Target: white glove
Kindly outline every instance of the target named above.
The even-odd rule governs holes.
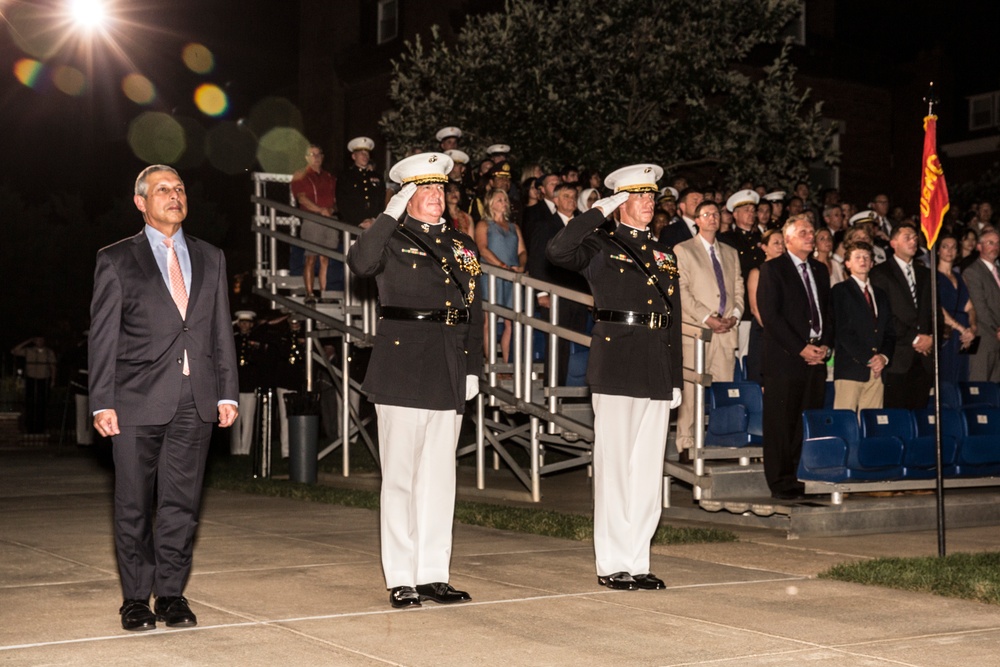
[[[479,377],[475,375],[466,375],[466,385],[465,400],[467,401],[475,398],[479,391]]]
[[[405,211],[408,202],[415,192],[418,187],[413,183],[409,183],[402,187],[402,189],[390,199],[383,212],[398,221]]]
[[[613,212],[616,209],[624,203],[629,198],[630,192],[620,192],[609,197],[601,199],[595,202],[593,206],[595,208],[600,208],[603,214],[607,219]]]
[[[673,410],[678,408],[682,401],[682,390],[678,388],[673,388],[672,399],[668,405],[669,409]]]

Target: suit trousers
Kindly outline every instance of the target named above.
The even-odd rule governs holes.
[[[256,392],[239,392],[238,417],[231,427],[230,440],[231,455],[246,455],[250,454],[255,427],[256,397]]]
[[[827,368],[825,363],[807,367],[804,373],[791,376],[783,374],[780,369],[765,375],[763,402],[763,447],[765,478],[772,493],[802,489],[796,475],[801,453],[803,431],[802,410],[817,409],[823,408]]]
[[[659,523],[662,509],[662,488],[664,472],[664,460],[670,412],[667,401],[594,393],[592,399],[595,415],[594,428],[595,438],[593,454],[595,506],[594,513],[594,543],[598,576],[607,576],[619,572],[627,572],[634,575],[650,573],[650,543]]]
[[[120,426],[121,433],[113,437],[113,455],[115,466],[115,508],[114,517],[116,550],[124,599],[148,599],[151,592],[158,596],[181,596],[191,570],[193,546],[198,522],[204,472],[214,423],[202,421],[197,412],[189,380],[185,377],[176,413],[167,424],[143,426]]]
[[[915,356],[909,368],[897,373],[883,371],[884,391],[884,408],[901,408],[911,410],[917,410],[927,407],[933,385],[933,376],[927,372],[919,356]]]
[[[376,404],[382,479],[380,499],[380,524],[382,565],[387,588],[449,581],[456,482],[456,451],[462,420],[455,410],[432,410]]]
[[[713,382],[732,382],[734,375],[736,349],[732,346],[736,341],[733,335],[724,335],[713,339],[706,345],[705,356],[705,372],[711,374]],[[679,452],[694,447],[695,393],[695,384],[685,380],[683,384],[683,398],[677,414],[677,430],[676,445]],[[695,343],[693,339],[685,337],[682,342],[685,366],[694,368],[694,351]]]

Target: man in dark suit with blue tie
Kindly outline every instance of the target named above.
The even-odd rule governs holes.
[[[112,438],[115,467],[115,543],[124,601],[119,613],[125,630],[153,630],[160,619],[169,627],[194,626],[197,621],[182,593],[190,573],[204,473],[213,426],[229,427],[237,417],[238,393],[237,365],[229,309],[226,264],[222,251],[181,231],[188,210],[184,183],[173,167],[154,165],[144,169],[136,180],[134,202],[146,222],[143,232],[98,251],[91,314],[89,357],[90,405],[98,433]],[[157,596],[154,610],[149,609],[150,592]]]
[[[832,324],[829,311],[830,280],[827,268],[812,257],[815,233],[807,215],[792,215],[783,227],[787,253],[761,265],[757,292],[758,308],[764,328],[763,345],[763,442],[765,477],[774,498],[792,501],[802,496],[805,487],[796,479],[802,439],[802,410],[822,408],[826,374],[825,361],[829,358],[832,339]]]
[[[835,332],[834,374],[835,390],[834,409],[859,410],[883,407],[883,370],[890,363],[895,343],[890,304],[886,293],[869,282],[868,275],[874,263],[873,246],[865,241],[848,242],[844,250],[845,266],[850,273],[849,278],[832,287],[831,294]]]

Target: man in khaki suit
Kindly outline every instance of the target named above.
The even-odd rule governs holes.
[[[706,348],[705,364],[714,381],[732,381],[738,340],[738,324],[744,309],[744,286],[738,253],[733,247],[719,242],[716,238],[720,225],[720,210],[715,202],[706,199],[694,210],[699,234],[673,247],[680,275],[679,280],[683,322],[710,329],[714,333]],[[681,453],[694,446],[694,384],[685,381],[677,423],[677,447]],[[695,354],[693,338],[683,337],[682,347],[685,366],[693,367]]]

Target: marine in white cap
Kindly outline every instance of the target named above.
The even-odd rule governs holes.
[[[448,175],[448,181],[458,186],[461,197],[459,204],[459,208],[466,213],[470,213],[476,200],[476,190],[468,176],[468,171],[467,167],[470,160],[469,155],[461,150],[453,149],[445,151],[445,154],[452,158],[454,165],[451,171]]]
[[[487,154],[494,163],[496,165],[506,161],[511,149],[509,145],[499,143],[490,145],[486,150]]]
[[[471,596],[450,586],[449,576],[456,477],[455,453],[466,402],[477,395],[483,364],[483,317],[479,286],[481,273],[475,241],[444,222],[444,187],[454,162],[448,155],[434,152],[410,156],[393,166],[388,176],[403,186],[376,220],[358,239],[348,253],[348,263],[355,275],[376,278],[380,303],[378,331],[362,390],[376,406],[382,470],[380,513],[382,566],[393,608],[419,606],[423,600],[445,603],[468,601]]]
[[[559,267],[580,272],[589,282],[594,298],[594,325],[587,374],[595,412],[593,457],[595,498],[594,541],[598,584],[619,590],[664,589],[664,582],[650,572],[649,545],[661,515],[660,490],[670,411],[680,405],[682,380],[680,295],[677,291],[678,270],[669,247],[653,239],[648,229],[663,169],[653,164],[637,164],[614,171],[604,181],[614,195],[597,201],[590,210],[576,216],[548,243],[548,258]],[[613,214],[617,225],[610,233],[604,227],[607,217]]]
[[[231,455],[248,455],[251,449],[256,401],[256,388],[260,385],[261,357],[261,344],[253,332],[254,325],[257,315],[253,310],[239,310],[234,313],[237,330],[234,337],[237,356],[237,368],[239,384],[239,413],[232,427],[230,443]]]
[[[744,189],[735,193],[728,198],[725,208],[732,212],[735,224],[730,230],[718,235],[720,241],[736,249],[739,255],[741,275],[745,285],[752,269],[759,266],[765,259],[761,245],[762,235],[756,221],[756,206],[761,197],[754,190]],[[741,360],[748,352],[751,321],[753,317],[750,308],[745,308],[738,329],[738,344],[737,355]]]
[[[382,178],[371,161],[371,152],[375,146],[374,142],[370,137],[360,136],[352,139],[346,144],[351,157],[351,164],[344,171],[337,183],[337,198],[341,219],[351,224],[365,227],[371,224],[383,208],[386,196],[386,189]]]
[[[458,148],[458,141],[462,136],[462,132],[460,128],[452,126],[441,128],[434,136],[439,143],[441,152],[446,152]]]
[[[771,221],[773,225],[779,225],[783,224],[785,216],[785,212],[786,192],[780,190],[767,193],[763,198],[771,203]]]

